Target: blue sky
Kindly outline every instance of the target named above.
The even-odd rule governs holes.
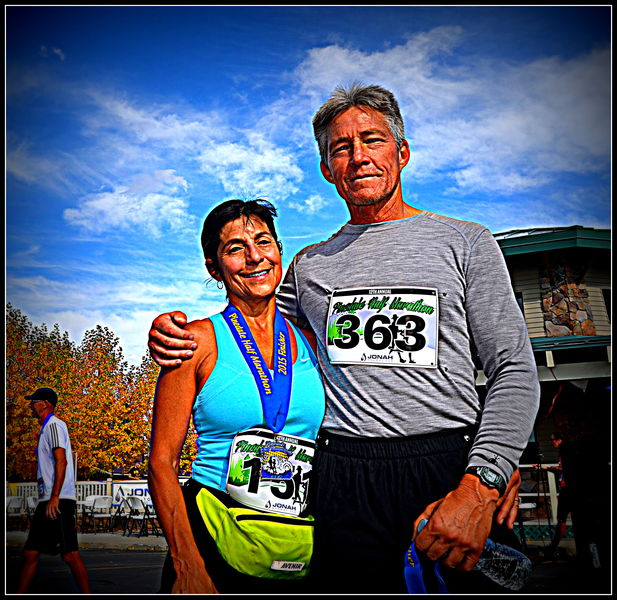
[[[518,228],[579,225],[608,229],[611,223],[611,6],[589,7],[290,6],[6,7],[6,299],[36,323],[57,324],[79,342],[85,330],[100,323],[118,335],[128,361],[137,363],[146,351],[147,331],[154,316],[169,309],[182,309],[193,319],[208,316],[224,307],[224,296],[208,279],[198,241],[204,215],[219,202],[234,197],[266,197],[280,209],[277,225],[284,247],[284,267],[297,251],[332,234],[349,218],[343,202],[320,174],[311,117],[335,86],[358,80],[391,88],[401,105],[413,156],[403,175],[405,198],[413,206],[486,225],[494,233]]]

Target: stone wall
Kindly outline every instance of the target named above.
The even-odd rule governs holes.
[[[563,254],[552,256],[546,255],[544,264],[540,268],[540,282],[545,331],[547,337],[556,337],[574,335],[596,335],[595,327],[587,289],[584,280],[586,266],[574,257]]]

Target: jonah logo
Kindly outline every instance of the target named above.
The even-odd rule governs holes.
[[[303,570],[305,563],[303,562],[279,561],[273,561],[273,562],[270,568],[273,570],[279,571],[298,572]]]
[[[395,358],[391,355],[387,355],[373,354],[367,356],[364,352],[361,358],[362,363],[368,360],[382,360],[391,361]]]

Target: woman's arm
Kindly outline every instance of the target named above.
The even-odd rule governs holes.
[[[184,362],[177,368],[162,369],[158,380],[154,403],[148,479],[150,491],[160,523],[166,538],[176,573],[176,579],[172,591],[176,593],[218,593],[207,571],[193,537],[178,479],[179,458],[188,430],[192,408],[197,391],[197,377],[201,381],[207,378],[213,366],[211,349],[216,347],[210,322],[199,322],[188,326],[200,340],[200,347],[193,360]]]

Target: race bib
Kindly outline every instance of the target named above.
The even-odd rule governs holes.
[[[360,364],[384,366],[436,368],[438,356],[438,334],[439,312],[437,290],[432,288],[383,287],[379,288],[360,288],[336,290],[331,295],[327,319],[327,349],[330,362],[334,364]]]
[[[275,433],[268,429],[256,427],[237,434],[232,443],[227,481],[227,490],[234,499],[246,506],[268,512],[297,516],[306,508],[308,499],[308,489],[315,447],[314,441],[296,436]]]

